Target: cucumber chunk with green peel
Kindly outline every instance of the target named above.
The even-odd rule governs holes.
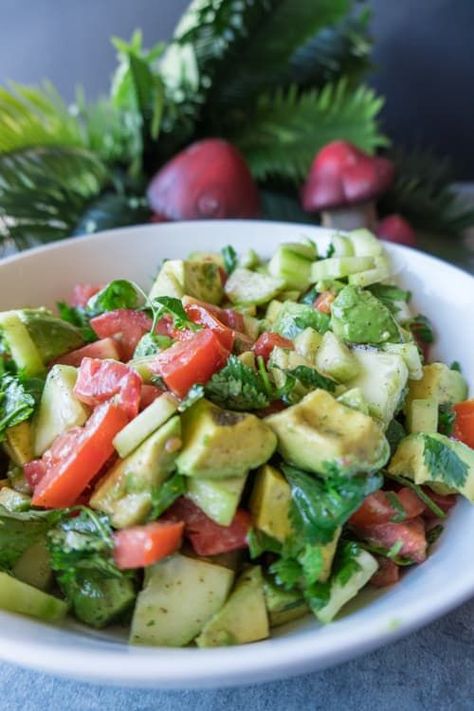
[[[136,449],[137,447],[176,413],[179,403],[172,395],[165,393],[157,398],[136,417],[122,430],[117,434],[113,441],[113,445],[120,457],[123,459]]]
[[[214,647],[248,643],[267,638],[269,634],[269,624],[264,592],[263,581],[260,567],[256,566],[248,569],[240,576],[233,591],[224,605],[206,624],[196,641],[198,647]]]
[[[316,354],[315,363],[318,370],[325,375],[340,382],[347,382],[356,376],[360,369],[357,359],[342,340],[329,331],[322,336],[322,340],[319,348]]]
[[[23,324],[17,311],[0,312],[0,334],[5,343],[13,361],[18,369],[27,376],[34,376],[41,375],[44,371],[45,367],[39,351],[30,335],[25,325]]]
[[[283,306],[283,302],[279,300],[273,299],[268,305],[266,309],[265,318],[265,326],[266,330],[272,330],[272,326],[277,319],[280,311]]]
[[[219,480],[213,479],[189,478],[187,496],[210,518],[220,525],[225,526],[229,526],[236,512],[247,476]]]
[[[66,614],[68,607],[66,602],[44,592],[15,578],[4,572],[0,572],[0,609],[22,614],[37,618],[46,621],[57,621],[62,619]]]
[[[50,560],[45,538],[42,538],[25,551],[25,552],[15,564],[12,570],[14,577],[34,587],[44,591],[50,587],[52,580],[52,570],[50,564]]]
[[[55,365],[48,374],[42,395],[38,412],[34,422],[34,456],[39,457],[48,449],[57,436],[76,426],[83,426],[90,414],[90,409],[78,400],[74,393],[74,388],[77,378],[77,369],[71,366],[63,365]]]
[[[410,380],[420,380],[423,376],[423,367],[418,347],[413,343],[402,343],[398,344],[392,343],[387,343],[382,346],[382,350],[389,353],[395,353],[399,355],[403,358],[408,369]]]
[[[353,248],[353,252],[355,256],[366,256],[377,257],[383,254],[383,245],[379,239],[375,235],[365,228],[362,228],[351,231],[348,236]]]
[[[427,433],[436,433],[438,429],[438,425],[439,413],[437,401],[432,398],[427,399],[415,399],[411,400],[407,408],[406,419],[408,431],[412,433],[422,432]]]
[[[310,283],[311,263],[310,259],[297,252],[292,250],[292,245],[281,245],[276,252],[270,261],[268,267],[269,273],[274,277],[282,279],[287,289],[294,289],[301,291],[307,289]]]
[[[206,623],[224,604],[233,582],[234,572],[229,568],[179,554],[174,554],[147,570],[145,586],[138,596],[132,621],[130,639],[131,644],[176,647],[187,645],[199,634]]]
[[[391,270],[389,260],[384,256],[379,257],[374,257],[374,267],[360,272],[351,274],[348,279],[349,283],[354,286],[365,287],[369,286],[387,279],[391,276]]]
[[[357,410],[367,415],[369,414],[369,407],[367,402],[360,388],[354,387],[338,395],[337,400],[341,403],[355,410]]]
[[[373,257],[361,256],[350,256],[346,257],[333,257],[313,263],[311,270],[311,284],[326,279],[339,279],[353,274],[375,268],[375,263]]]
[[[351,239],[347,236],[336,234],[331,238],[331,244],[334,250],[334,257],[343,257],[354,256],[354,250],[353,245]]]
[[[250,304],[261,305],[270,301],[281,291],[285,288],[285,281],[282,279],[241,268],[237,268],[232,272],[225,285],[225,293],[229,300],[236,304]]]

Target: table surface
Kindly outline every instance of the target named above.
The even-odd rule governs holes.
[[[7,711],[133,711],[222,711],[237,711],[241,709],[281,711],[320,711],[360,711],[422,711],[433,708],[437,711],[474,711],[474,599],[424,629],[396,643],[337,667],[296,678],[267,684],[229,689],[198,691],[156,691],[106,687],[59,679],[6,664],[0,664],[0,709]],[[424,236],[421,247],[474,273],[474,234],[473,230],[462,242]]]

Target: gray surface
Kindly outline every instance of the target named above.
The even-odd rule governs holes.
[[[442,619],[402,641],[338,667],[291,680],[257,686],[211,691],[145,691],[107,688],[93,685],[56,680],[46,675],[33,673],[8,665],[0,665],[0,708],[5,711],[179,711],[265,711],[361,711],[471,711],[474,707],[474,600]]]

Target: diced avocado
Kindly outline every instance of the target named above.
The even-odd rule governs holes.
[[[440,484],[458,492],[474,504],[474,450],[463,443],[449,438],[441,434],[416,433],[410,435],[401,441],[388,466],[388,473],[406,476],[414,480],[416,484],[433,483]]]
[[[269,634],[269,624],[265,601],[263,580],[260,567],[254,566],[245,571],[239,578],[233,591],[224,605],[205,625],[196,641],[198,647],[214,647],[248,643],[267,638]]]
[[[284,303],[280,300],[272,299],[268,305],[265,314],[265,323],[267,330],[273,330],[272,325],[277,319],[280,311]]]
[[[382,346],[382,350],[389,353],[394,353],[400,355],[404,360],[407,366],[410,380],[420,380],[423,376],[423,368],[420,353],[415,343],[401,343],[397,344],[393,343],[387,343]]]
[[[138,596],[131,626],[130,642],[134,644],[178,647],[186,645],[198,635],[206,623],[223,606],[232,585],[234,574],[229,568],[179,554],[175,554],[161,561],[149,569],[145,586]]]
[[[257,471],[250,501],[250,508],[254,526],[268,535],[282,542],[290,535],[291,529],[289,519],[289,513],[291,501],[291,489],[283,475],[273,466],[266,464]]]
[[[329,330],[322,337],[320,346],[316,354],[315,363],[318,370],[325,375],[340,382],[346,382],[352,379],[358,374],[360,367],[356,357],[342,341]]]
[[[170,296],[178,298],[188,295],[212,304],[219,304],[223,295],[223,287],[218,265],[213,261],[206,260],[202,261],[166,260],[163,265],[150,291],[149,298],[152,299],[163,296]]]
[[[319,544],[319,548],[322,556],[323,566],[319,578],[319,582],[325,582],[330,578],[333,563],[336,553],[340,537],[342,532],[342,528],[338,528],[335,533],[332,540],[325,544]]]
[[[144,521],[150,510],[152,501],[152,491],[163,483],[173,470],[177,451],[181,443],[181,426],[179,416],[174,416],[150,436],[126,458],[117,462],[99,483],[90,500],[91,507],[109,514],[113,525],[118,528],[124,528]]]
[[[452,405],[466,399],[468,390],[466,382],[462,374],[455,370],[453,370],[443,363],[436,362],[423,366],[423,377],[419,380],[409,382],[409,388],[406,401],[407,408],[413,399],[434,399],[438,405]]]
[[[332,304],[331,315],[331,323],[332,329],[337,336],[348,342],[364,344],[380,344],[388,342],[400,342],[399,326],[388,308],[370,292],[354,286],[347,286],[341,290]]]
[[[18,492],[6,485],[3,485],[0,490],[0,506],[11,512],[20,511],[28,509],[31,505],[31,497],[24,493]]]
[[[23,309],[18,312],[20,319],[25,326],[39,353],[43,363],[47,363],[59,356],[82,346],[84,342],[81,332],[78,328],[56,316],[46,309],[41,308],[39,309]]]
[[[171,394],[165,393],[157,398],[117,434],[113,441],[114,447],[122,459],[126,458],[132,452],[155,431],[160,427],[176,413],[179,403]]]
[[[238,358],[242,363],[248,367],[252,368],[254,371],[256,368],[256,359],[255,355],[253,351],[244,351],[246,352],[239,354]]]
[[[77,369],[67,365],[54,365],[48,374],[41,398],[39,409],[34,421],[34,457],[41,456],[50,446],[57,436],[76,426],[83,426],[90,414],[90,409],[78,400],[74,393],[74,388],[77,378]]]
[[[399,355],[371,349],[356,348],[352,351],[359,364],[360,370],[358,375],[347,383],[348,387],[360,389],[369,407],[370,414],[380,419],[386,426],[401,405],[408,379],[408,370],[403,358]]]
[[[315,369],[314,364],[295,351],[282,348],[277,346],[273,348],[268,363],[268,367],[271,373],[277,387],[283,387],[286,380],[286,376],[284,371],[294,369],[300,366],[303,366]],[[297,383],[292,392],[293,399],[299,399],[306,394],[307,389],[304,385]]]
[[[99,629],[109,625],[131,608],[136,596],[135,586],[131,577],[123,576],[119,578],[112,577],[108,578],[94,572],[85,570],[82,574],[76,575],[74,583],[68,591],[68,585],[63,585],[67,596],[71,601],[73,612],[78,619],[86,624]]]
[[[281,244],[268,264],[268,270],[271,275],[284,281],[284,288],[293,289],[300,291],[307,289],[310,283],[311,261],[312,260],[294,250],[292,244]]]
[[[26,327],[22,322],[17,311],[9,311],[5,312],[0,312],[0,334],[2,339],[5,343],[13,361],[16,365],[18,370],[28,376],[34,376],[41,375],[44,371],[44,364],[38,349],[32,339]]]
[[[4,446],[8,454],[16,465],[22,466],[34,458],[31,423],[28,421],[24,421],[6,430]]]
[[[193,477],[189,477],[187,496],[210,518],[220,525],[225,526],[230,525],[237,509],[246,480],[246,475],[239,477],[234,477],[223,479],[208,479]]]
[[[64,617],[67,611],[67,604],[61,600],[19,580],[4,572],[0,572],[0,608],[8,611],[22,614],[38,618],[45,621],[58,621]]]
[[[296,590],[290,591],[286,591],[267,579],[264,579],[264,590],[265,600],[271,627],[279,626],[304,616],[310,611],[305,601],[300,592]]]
[[[406,416],[407,428],[410,433],[417,433],[421,432],[428,433],[436,433],[438,429],[438,418],[439,414],[438,405],[435,399],[430,398],[418,399],[411,400],[407,408]]]
[[[320,333],[324,333],[329,329],[330,319],[328,315],[317,310],[306,304],[295,303],[290,301],[285,301],[282,306],[274,323],[272,330],[285,337],[293,340],[296,336],[309,327],[313,328]]]
[[[360,287],[366,287],[384,280],[391,276],[391,270],[389,260],[384,255],[379,257],[374,257],[374,267],[370,269],[349,275],[348,281],[350,285]]]
[[[383,252],[383,246],[380,240],[375,235],[365,228],[359,228],[348,233],[348,238],[353,246],[353,253],[357,256],[370,256],[375,257],[380,256]]]
[[[313,364],[315,363],[316,355],[321,345],[323,336],[317,331],[314,328],[308,327],[298,334],[294,340],[294,346],[297,353]]]
[[[305,396],[299,403],[279,413],[266,417],[265,420],[278,436],[278,451],[285,460],[305,470],[327,475],[336,467],[341,473],[349,475],[357,472],[372,471],[383,467],[389,457],[389,445],[380,428],[372,418],[342,404],[327,391],[318,389]]]
[[[250,470],[258,467],[269,459],[276,447],[276,438],[271,429],[261,419],[251,414],[223,410],[203,398],[182,414],[183,438],[183,447],[176,461],[179,472],[188,476],[211,478],[239,477],[244,475]]]
[[[254,304],[259,305],[264,304],[272,300],[281,290],[285,288],[285,283],[283,279],[252,271],[245,269],[239,267],[232,272],[225,285],[225,294],[232,303],[241,304]]]
[[[312,263],[310,279],[312,284],[324,279],[340,279],[356,273],[368,270],[374,268],[375,264],[373,257],[366,257],[351,256],[347,257],[332,257]]]
[[[259,319],[247,314],[243,314],[244,326],[244,332],[252,339],[256,340],[260,332],[261,321]]]
[[[355,553],[350,556],[350,561],[346,561],[347,565],[343,565],[332,577],[330,583],[330,595],[328,603],[322,608],[315,611],[316,617],[323,623],[327,623],[331,622],[344,605],[357,595],[360,590],[366,585],[377,570],[378,566],[376,559],[369,553],[362,549],[358,549]],[[347,580],[347,569],[352,571]],[[349,547],[352,544],[345,544]]]
[[[211,262],[215,263],[219,267],[224,268],[224,260],[222,254],[215,252],[208,252],[194,251],[188,255],[187,259],[190,261],[203,262]]]
[[[354,387],[338,395],[337,400],[348,407],[359,411],[367,415],[369,414],[369,407],[367,402],[360,388]]]
[[[47,547],[45,538],[42,538],[27,549],[15,564],[12,571],[14,576],[25,583],[41,590],[46,590],[50,587],[52,580],[52,572],[49,560],[49,553]]]

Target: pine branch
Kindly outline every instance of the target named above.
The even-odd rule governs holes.
[[[441,159],[428,150],[418,149],[410,152],[400,150],[389,156],[394,160],[396,167],[396,180],[391,190],[383,197],[379,207],[383,214],[396,212],[402,214],[414,227],[428,232],[441,233],[455,236],[474,224],[474,209],[470,206],[465,205],[451,188],[452,176],[449,161]]]
[[[325,86],[321,91],[311,90],[300,93],[294,85],[287,91],[278,90],[273,94],[260,97],[253,109],[239,115],[234,114],[235,125],[229,136],[243,152],[255,177],[260,180],[275,176],[301,182],[306,176],[311,162],[316,152],[330,141],[344,138],[370,153],[379,146],[384,145],[388,142],[378,129],[376,118],[384,101],[365,85],[351,90],[343,79],[338,84]]]

